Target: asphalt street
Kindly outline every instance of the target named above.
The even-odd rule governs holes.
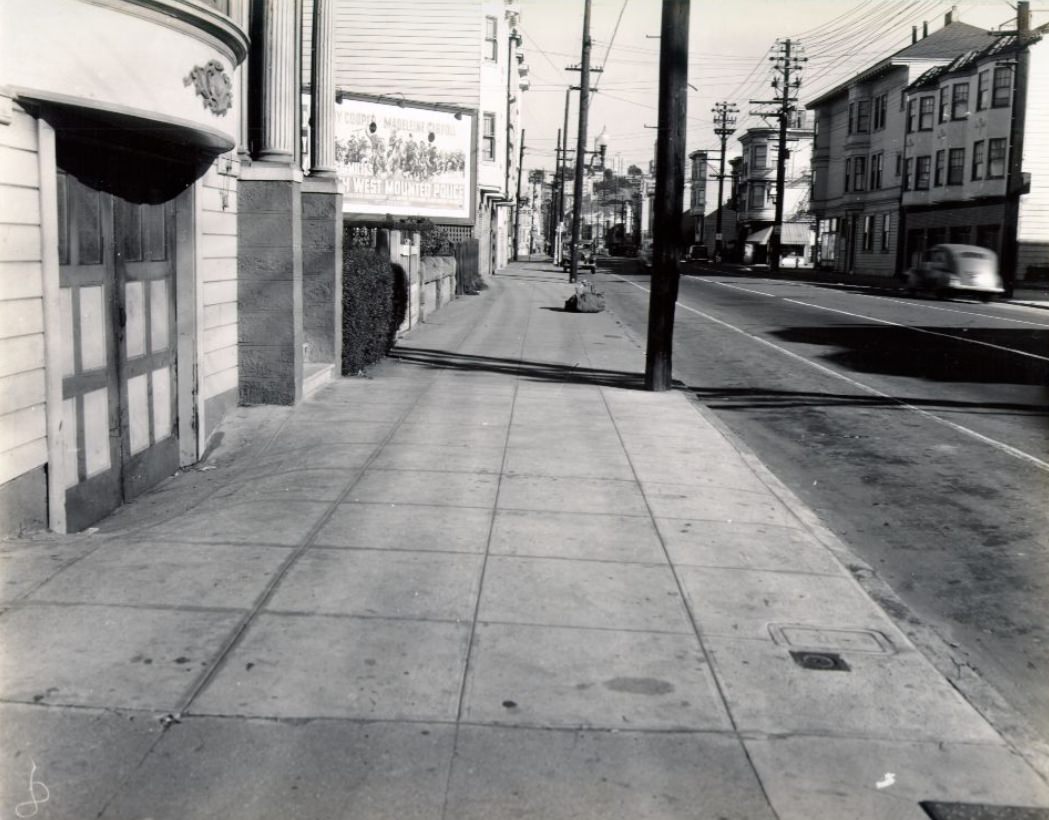
[[[952,647],[956,658],[993,686],[1042,738],[1049,738],[1049,321],[1049,312],[1012,304],[908,298],[869,288],[787,281],[689,266],[681,281],[675,328],[674,374],[891,586],[906,607],[891,612],[899,621],[922,621]],[[611,310],[640,341],[646,337],[649,280],[632,260],[614,260],[596,277]]]

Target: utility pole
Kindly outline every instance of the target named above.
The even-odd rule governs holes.
[[[574,192],[570,268],[569,281],[573,283],[578,280],[578,248],[581,224],[581,212],[583,188],[584,161],[586,149],[589,98],[590,64],[591,40],[590,35],[591,0],[584,0],[584,15],[582,41],[579,118],[575,159]]]
[[[726,148],[727,140],[735,131],[736,116],[739,108],[733,103],[723,101],[716,104],[712,110],[715,115],[715,124],[714,133],[720,138],[720,157],[718,179],[718,197],[716,213],[715,242],[714,258],[717,263],[721,261],[723,254],[722,212],[726,157]]]
[[[780,97],[769,101],[752,100],[751,103],[776,105],[774,112],[753,112],[759,116],[779,119],[779,139],[777,159],[776,195],[774,223],[769,245],[769,266],[772,271],[779,271],[784,205],[786,164],[789,153],[787,145],[787,132],[793,121],[798,99],[796,93],[800,89],[802,64],[808,59],[795,56],[797,42],[789,38],[778,42],[780,49],[778,56],[769,58],[774,62],[774,71],[781,76],[774,77],[772,87],[780,90]]]
[[[559,128],[557,138],[557,147],[555,151],[555,161],[550,202],[548,210],[548,219],[549,247],[554,263],[558,261],[556,253],[556,241],[557,231],[560,220],[560,186],[564,186],[561,173],[562,132]]]
[[[560,180],[558,222],[559,227],[565,220],[566,200],[565,196],[567,165],[568,123],[571,93],[574,87],[570,84],[566,90],[565,99],[563,133],[562,148],[560,166]],[[560,257],[563,258],[564,236],[562,231],[560,247]]]
[[[514,261],[518,261],[519,255],[519,220],[520,198],[521,179],[524,153],[525,149],[525,135],[526,131],[522,128],[521,133],[519,153],[519,159],[517,169],[516,191],[513,206],[514,221],[513,224],[513,250],[512,257]]]
[[[660,74],[656,160],[653,267],[649,314],[645,378],[646,390],[665,391],[672,387],[672,348],[675,307],[679,283],[678,262],[680,258],[684,181],[690,0],[663,0],[660,43]]]
[[[997,35],[1016,34],[1018,50],[1015,57],[1013,96],[1011,110],[1009,148],[1006,182],[1006,197],[1003,223],[1005,229],[1001,240],[1000,270],[1007,296],[1012,296],[1017,272],[1018,252],[1017,223],[1019,212],[1019,201],[1025,187],[1022,163],[1024,147],[1026,108],[1030,70],[1029,46],[1034,39],[1031,34],[1029,2],[1021,0],[1017,5],[1016,31],[991,32]]]

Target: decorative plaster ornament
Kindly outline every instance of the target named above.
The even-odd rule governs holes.
[[[196,65],[184,79],[184,85],[188,87],[191,83],[195,85],[196,94],[201,97],[205,108],[220,116],[224,116],[231,106],[233,97],[232,90],[232,80],[226,73],[222,64],[216,60],[211,60],[202,67]]]

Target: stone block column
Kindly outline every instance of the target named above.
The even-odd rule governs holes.
[[[298,106],[295,40],[300,27],[295,15],[296,4],[282,0],[262,0],[252,7],[256,16],[252,60],[256,62],[249,81],[250,93],[260,102],[252,161],[242,163],[238,192],[238,283],[240,400],[242,404],[293,404],[302,397],[303,359],[302,172],[296,167],[295,128]]]

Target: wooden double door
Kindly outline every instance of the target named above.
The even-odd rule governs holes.
[[[65,445],[66,512],[69,531],[83,529],[179,469],[176,318],[175,215],[174,201],[151,204],[134,203],[84,184],[70,173],[58,171],[59,251],[63,388],[62,428]]]

